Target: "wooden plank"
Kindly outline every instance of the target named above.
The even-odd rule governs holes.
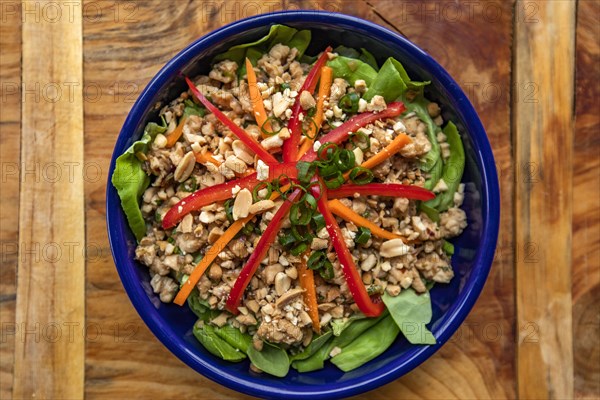
[[[19,3],[2,4],[2,22],[0,26],[0,46],[2,50],[0,61],[0,151],[1,176],[0,189],[2,207],[0,207],[0,244],[1,248],[0,273],[0,325],[2,330],[0,344],[0,399],[10,399],[12,395],[14,351],[16,332],[15,320],[16,278],[18,246],[19,184],[20,157],[21,81],[21,16]]]
[[[573,398],[573,357],[571,279],[571,244],[573,137],[575,18],[576,3],[571,1],[517,1],[517,10],[536,9],[535,20],[515,18],[514,70],[513,74],[514,82],[528,82],[538,89],[537,96],[529,101],[515,102],[513,109],[513,140],[515,151],[515,165],[525,173],[524,179],[517,180],[515,190],[515,239],[519,253],[516,259],[517,325],[530,325],[537,334],[534,341],[524,330],[519,332],[517,352],[517,380],[519,397],[524,399]]]
[[[131,304],[121,284],[111,256],[106,232],[105,189],[110,158],[117,135],[132,105],[153,75],[180,50],[202,35],[234,19],[239,19],[248,2],[232,2],[226,5],[233,12],[221,14],[219,10],[223,3],[181,2],[174,9],[172,3],[160,1],[131,2],[118,4],[111,0],[105,1],[88,0],[84,4],[84,40],[85,132],[85,165],[96,165],[101,173],[100,178],[86,181],[85,189],[86,241],[93,251],[88,257],[86,280],[86,324],[94,329],[85,345],[85,397],[91,399],[138,397],[142,387],[145,398],[164,398],[166,393],[173,398],[197,397],[207,399],[248,398],[206,379],[181,362],[165,348],[147,328]],[[167,26],[176,27],[165,34]],[[219,14],[211,17],[213,10]],[[93,332],[100,333],[96,338]]]
[[[116,21],[113,1],[90,1],[83,6],[90,12],[96,9],[104,12],[84,15],[84,81],[91,100],[95,88],[101,89],[103,94],[98,100],[85,102],[85,164],[97,164],[105,174],[117,134],[133,102],[149,80],[168,59],[194,39],[226,23],[258,13],[282,9],[317,8],[342,12],[362,17],[403,32],[413,41],[430,52],[457,80],[467,92],[481,116],[493,146],[498,167],[501,171],[502,199],[502,218],[499,254],[480,300],[465,323],[447,345],[423,365],[405,377],[368,394],[375,399],[407,398],[514,398],[514,307],[512,241],[512,181],[510,130],[510,57],[512,6],[510,2],[487,2],[473,8],[472,4],[459,4],[458,14],[447,13],[458,10],[433,0],[424,3],[385,1],[302,1],[270,2],[262,7],[251,1],[233,1],[206,3],[191,2],[174,9],[168,3],[156,1],[141,2],[126,12],[122,7]],[[166,392],[172,397],[241,398],[245,397],[203,378],[171,355],[147,329],[129,302],[120,283],[109,251],[105,228],[104,187],[107,178],[104,174],[97,182],[86,182],[86,227],[88,243],[98,249],[88,262],[86,315],[88,325],[102,328],[103,335],[86,343],[86,398],[96,398],[136,396],[142,384],[146,396],[163,397]],[[164,27],[172,25],[178,28],[165,37]],[[498,14],[488,16],[485,12],[499,8]],[[494,49],[494,57],[489,57],[490,48]]]
[[[501,188],[501,218],[497,252],[489,277],[481,296],[464,323],[447,344],[430,359],[406,376],[369,394],[372,399],[399,398],[437,398],[441,399],[462,398],[516,398],[514,361],[515,357],[515,328],[513,255],[513,191],[514,181],[510,127],[511,74],[510,69],[513,6],[512,2],[483,1],[478,3],[433,1],[418,2],[386,0],[369,2],[373,7],[369,18],[387,27],[401,32],[435,58],[458,82],[471,100],[482,121],[493,149]],[[388,22],[377,18],[381,14]]]
[[[69,5],[65,2],[23,1],[22,8],[31,11],[22,22],[22,77],[24,86],[22,108],[22,138],[21,159],[24,167],[35,172],[23,178],[20,191],[19,239],[20,251],[18,270],[16,322],[22,334],[15,343],[14,383],[13,398],[82,398],[84,377],[84,341],[81,333],[85,325],[84,314],[84,240],[83,121],[82,81],[82,20],[81,9],[67,13]]]
[[[574,397],[582,399],[600,399],[600,320],[598,314],[600,303],[600,201],[598,197],[600,190],[600,117],[596,109],[600,103],[600,86],[597,81],[600,74],[600,2],[587,0],[578,2],[576,49],[576,123],[575,127],[573,183],[573,217],[572,228],[573,234],[572,265],[573,330],[574,344]]]

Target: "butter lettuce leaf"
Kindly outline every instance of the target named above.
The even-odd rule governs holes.
[[[218,336],[214,327],[205,323],[201,328],[197,322],[193,328],[193,334],[198,341],[202,344],[204,348],[212,354],[224,360],[234,362],[239,362],[246,358],[246,356],[241,350],[237,349]]]
[[[285,377],[288,373],[290,364],[287,352],[281,348],[265,341],[261,351],[256,350],[253,346],[250,346],[247,353],[250,360],[257,368],[271,375],[278,377]]]
[[[395,340],[400,330],[390,315],[388,315],[345,347],[341,347],[341,352],[332,358],[331,362],[343,371],[347,372],[359,367],[383,353]]]
[[[242,77],[245,73],[245,58],[248,57],[254,66],[262,55],[266,53],[276,44],[280,43],[299,50],[296,57],[298,59],[302,57],[311,40],[311,34],[310,30],[300,30],[283,25],[272,25],[267,35],[253,42],[237,45],[230,48],[225,52],[218,55],[213,59],[213,63],[219,62],[225,60],[230,60],[235,61],[238,65],[238,76]]]
[[[368,87],[377,76],[377,71],[370,65],[358,59],[343,56],[339,56],[327,62],[327,64],[333,71],[334,78],[343,78],[353,85],[355,81],[361,79],[365,81]]]
[[[446,191],[437,194],[436,198],[425,203],[428,206],[442,212],[453,206],[454,202],[454,195],[462,179],[465,165],[465,156],[464,149],[460,135],[455,124],[449,121],[443,130],[443,132],[446,136],[449,146],[450,154],[449,158],[443,163],[443,167],[441,173],[441,177],[448,187]]]
[[[436,344],[436,339],[426,326],[431,321],[432,313],[431,301],[429,291],[419,295],[413,289],[408,289],[402,291],[399,295],[394,297],[385,293],[382,297],[383,301],[399,329],[411,344]]]
[[[139,154],[146,154],[150,143],[152,142],[158,133],[164,133],[167,129],[166,124],[161,125],[151,122],[146,126],[142,138],[138,141],[134,142],[130,148],[117,158],[115,169],[112,176],[111,181],[113,185],[117,190],[121,203],[122,208],[126,216],[129,225],[135,236],[138,241],[142,239],[146,233],[146,225],[140,209],[139,200],[150,183],[150,179],[142,167],[143,162],[139,158]]]

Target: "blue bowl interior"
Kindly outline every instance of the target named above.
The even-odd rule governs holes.
[[[435,352],[460,325],[472,307],[482,288],[490,268],[497,239],[499,213],[497,177],[492,153],[484,130],[471,104],[453,79],[427,54],[393,32],[364,20],[340,14],[311,11],[296,11],[261,15],[226,26],[196,41],[167,64],[151,82],[137,101],[126,121],[117,141],[111,162],[109,176],[113,173],[116,158],[140,137],[146,123],[156,118],[155,103],[169,101],[186,88],[179,72],[192,76],[208,71],[212,57],[233,45],[248,42],[265,35],[271,24],[282,23],[301,29],[311,28],[313,39],[307,53],[313,56],[327,45],[365,48],[372,52],[381,64],[389,55],[401,61],[413,80],[431,80],[426,92],[429,99],[439,102],[442,107],[444,119],[454,121],[462,134],[467,160],[463,181],[466,185],[465,208],[470,226],[455,242],[456,253],[452,261],[456,276],[449,285],[438,284],[432,289],[433,317],[430,328],[439,343],[433,346],[413,346],[401,337],[385,353],[358,369],[345,374],[329,363],[323,371],[299,374],[293,368],[285,379],[251,373],[247,362],[229,363],[211,355],[193,337],[191,330],[196,318],[188,308],[162,303],[151,290],[147,268],[134,261],[135,239],[128,227],[115,189],[109,182],[107,189],[107,220],[110,242],[117,268],[130,299],[145,322],[159,339],[177,356],[200,373],[230,388],[261,397],[285,396],[291,398],[327,398],[352,395],[374,388],[395,379],[414,368]]]

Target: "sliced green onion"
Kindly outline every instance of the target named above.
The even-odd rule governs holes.
[[[310,222],[315,211],[317,206],[317,202],[315,198],[307,192],[299,202],[292,205],[289,216],[290,220],[293,225],[308,225]]]
[[[290,251],[291,254],[295,256],[298,256],[304,252],[308,249],[308,246],[305,242],[301,243],[292,249]]]
[[[383,290],[382,286],[378,285],[371,285],[367,288],[367,292],[369,296],[372,296],[378,294],[383,294]]]
[[[315,227],[315,231],[317,231],[317,232],[324,228],[326,226],[324,218],[322,214],[316,214],[313,216],[313,220]]]
[[[307,115],[307,116],[312,117],[314,117],[316,113],[316,107],[312,107],[306,111]]]
[[[328,260],[326,260],[323,264],[320,270],[320,274],[322,278],[328,280],[334,278],[334,271],[332,263]]]
[[[253,188],[252,192],[253,202],[256,202],[262,200],[269,199],[272,193],[273,189],[271,183],[265,181],[261,181]],[[260,196],[259,192],[264,189],[268,190],[267,191],[267,194],[263,197]]]
[[[344,182],[345,181],[342,173],[338,170],[337,173],[325,181],[325,185],[330,189],[335,189],[340,187]]]
[[[361,227],[359,227],[359,229],[354,240],[358,244],[366,244],[371,237],[371,232],[369,228]]]
[[[334,154],[338,151],[338,148],[337,144],[330,142],[326,142],[320,146],[317,152],[318,159],[322,161],[328,161],[332,159]]]
[[[316,251],[311,254],[307,261],[307,267],[312,270],[318,270],[322,265],[325,260],[327,260],[325,252],[321,251]]]
[[[202,259],[204,256],[205,255],[201,253],[197,253],[194,257],[193,262],[194,265],[198,264]]]
[[[283,236],[281,236],[279,238],[279,243],[283,246],[285,247],[293,243],[297,242],[297,240],[291,233]]]
[[[254,224],[250,222],[247,222],[242,229],[243,234],[247,236],[251,235],[253,233],[254,229]]]
[[[289,216],[290,220],[293,225],[306,225],[309,223],[312,216],[312,211],[306,208],[303,203],[294,203],[290,209]]]
[[[197,187],[197,182],[195,177],[193,176],[192,175],[189,179],[184,182],[183,187],[187,192],[192,192],[196,191]]]
[[[299,161],[296,167],[298,171],[298,180],[303,183],[308,183],[314,175],[316,171],[317,166],[315,163],[303,161]]]
[[[318,169],[319,175],[323,178],[327,179],[326,178],[330,176],[335,175],[339,172],[339,166],[334,164],[335,163],[321,163],[321,165]]]
[[[344,112],[349,113],[355,113],[358,111],[359,103],[360,98],[358,94],[354,92],[345,95],[339,100],[338,105]]]
[[[230,223],[233,223],[234,219],[233,218],[232,211],[234,199],[228,199],[224,204],[224,206],[227,218]]]
[[[289,193],[292,188],[291,185],[287,190],[283,191],[282,192],[281,187],[284,186],[292,180],[287,176],[288,175],[282,174],[271,183],[272,185],[272,189],[279,193],[285,201],[286,199],[287,201],[287,193]]]
[[[370,183],[374,178],[373,172],[369,169],[362,167],[358,166],[353,168],[349,176],[351,182],[358,185],[362,185]]]
[[[302,134],[308,138],[309,139],[314,140],[318,132],[317,125],[313,118],[309,116],[305,116],[302,125]],[[314,134],[312,136],[309,134],[311,130],[310,128],[310,124],[311,124],[315,127]],[[309,127],[304,127],[305,124],[309,125],[307,126]]]
[[[452,255],[454,254],[455,249],[453,244],[445,240],[442,243],[442,248],[445,253],[451,256]]]
[[[351,134],[350,136],[350,140],[352,144],[364,151],[366,151],[370,149],[370,140],[368,136],[363,132],[362,131],[358,131],[356,132]]]
[[[342,172],[346,172],[355,166],[356,162],[355,161],[355,156],[354,152],[346,149],[341,149],[343,150],[338,151],[335,157],[336,164],[337,164]]]
[[[269,116],[262,125],[261,128],[261,132],[266,135],[268,136],[272,136],[279,133],[283,127],[282,121],[278,118],[273,116]],[[268,131],[265,127],[269,122],[273,131]],[[278,129],[275,128],[278,127]]]
[[[309,231],[307,226],[305,225],[292,225],[291,228],[292,235],[298,240],[296,241],[312,241],[312,236]]]
[[[419,206],[419,210],[424,213],[434,222],[439,222],[440,220],[439,211],[431,207],[422,201]]]

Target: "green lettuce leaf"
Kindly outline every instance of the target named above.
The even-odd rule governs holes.
[[[346,47],[342,45],[337,47],[332,51],[341,56],[358,59],[364,62],[370,66],[375,70],[380,70],[374,57],[370,52],[363,48],[359,49],[361,50],[360,54],[356,49]]]
[[[343,78],[353,85],[355,81],[361,79],[365,81],[368,87],[377,76],[377,71],[370,65],[358,59],[343,56],[339,56],[327,62],[327,64],[333,71],[333,78]]]
[[[121,201],[122,208],[127,218],[128,223],[135,236],[138,241],[142,239],[146,233],[146,226],[140,209],[139,202],[142,195],[150,183],[150,179],[142,168],[142,161],[138,158],[137,154],[142,153],[147,153],[148,147],[158,133],[164,133],[167,129],[166,124],[162,126],[152,122],[146,126],[143,137],[138,141],[134,142],[132,146],[123,154],[117,158],[114,172],[111,181],[114,187],[116,188]]]
[[[423,93],[419,93],[414,99],[408,100],[405,95],[402,95],[399,100],[403,101],[407,109],[406,113],[414,112],[427,126],[427,136],[432,146],[431,150],[421,159],[421,169],[430,173],[430,178],[426,181],[425,186],[428,189],[433,188],[440,178],[442,171],[442,163],[440,146],[437,140],[437,133],[441,130],[434,122],[427,110],[427,106],[431,102],[425,98]]]
[[[247,353],[250,360],[255,366],[264,372],[277,377],[284,377],[288,374],[290,364],[287,352],[284,350],[274,345],[264,342],[263,347],[261,351],[256,350],[254,346],[250,346]]]
[[[413,289],[408,289],[402,291],[399,295],[394,297],[385,293],[382,298],[393,319],[400,330],[410,343],[415,344],[436,344],[436,339],[426,326],[431,321],[432,315],[431,301],[429,291],[419,295]]]
[[[332,329],[334,336],[339,336],[353,321],[367,318],[363,313],[357,313],[347,318],[339,319],[335,319],[331,321]]]
[[[385,61],[376,77],[368,87],[367,91],[364,96],[365,100],[369,101],[376,95],[382,95],[387,102],[391,102],[398,99],[406,93],[408,89],[422,93],[423,87],[429,84],[429,81],[417,82],[410,79],[406,71],[400,62],[390,57]]]
[[[247,354],[250,347],[252,347],[252,338],[249,334],[243,333],[237,328],[230,325],[225,325],[222,327],[216,327],[215,330],[216,335],[232,346],[237,349]]]
[[[425,203],[425,204],[442,212],[453,206],[454,202],[454,195],[462,179],[465,165],[465,156],[464,149],[461,138],[456,126],[452,122],[448,122],[443,131],[446,136],[450,151],[450,156],[443,166],[441,177],[449,188],[445,191],[437,194],[436,198]]]
[[[202,300],[199,295],[198,291],[195,289],[190,295],[187,300],[188,305],[197,317],[205,322],[208,322],[214,318],[215,318],[221,313],[217,310],[210,309],[210,306],[206,300]]]
[[[245,73],[245,65],[244,61],[247,56],[254,66],[259,58],[268,51],[276,44],[280,43],[290,47],[294,47],[298,50],[297,59],[302,57],[311,40],[311,34],[310,30],[306,30],[298,31],[297,29],[283,25],[273,25],[267,35],[253,42],[234,46],[225,52],[216,56],[213,60],[214,63],[224,60],[230,60],[235,61],[238,65],[238,76],[242,77]]]
[[[328,342],[332,335],[332,331],[328,331],[317,337],[314,337],[308,346],[301,352],[295,355],[291,356],[290,361],[291,362],[298,360],[303,360],[309,358],[325,345]]]
[[[218,336],[213,326],[206,324],[201,328],[196,323],[193,328],[193,333],[197,340],[202,344],[204,348],[212,354],[226,361],[239,362],[246,358],[245,354],[232,346]]]
[[[323,346],[314,354],[307,359],[294,361],[292,367],[296,369],[300,372],[307,372],[322,369],[326,360],[329,359],[331,350],[335,347],[343,348],[351,343],[388,315],[386,310],[383,314],[376,318],[366,318],[352,321],[352,323],[347,326],[339,336],[335,336]]]
[[[357,368],[383,353],[394,341],[399,333],[399,329],[392,317],[388,315],[345,347],[341,347],[341,352],[332,358],[331,362],[343,371],[347,372]]]

